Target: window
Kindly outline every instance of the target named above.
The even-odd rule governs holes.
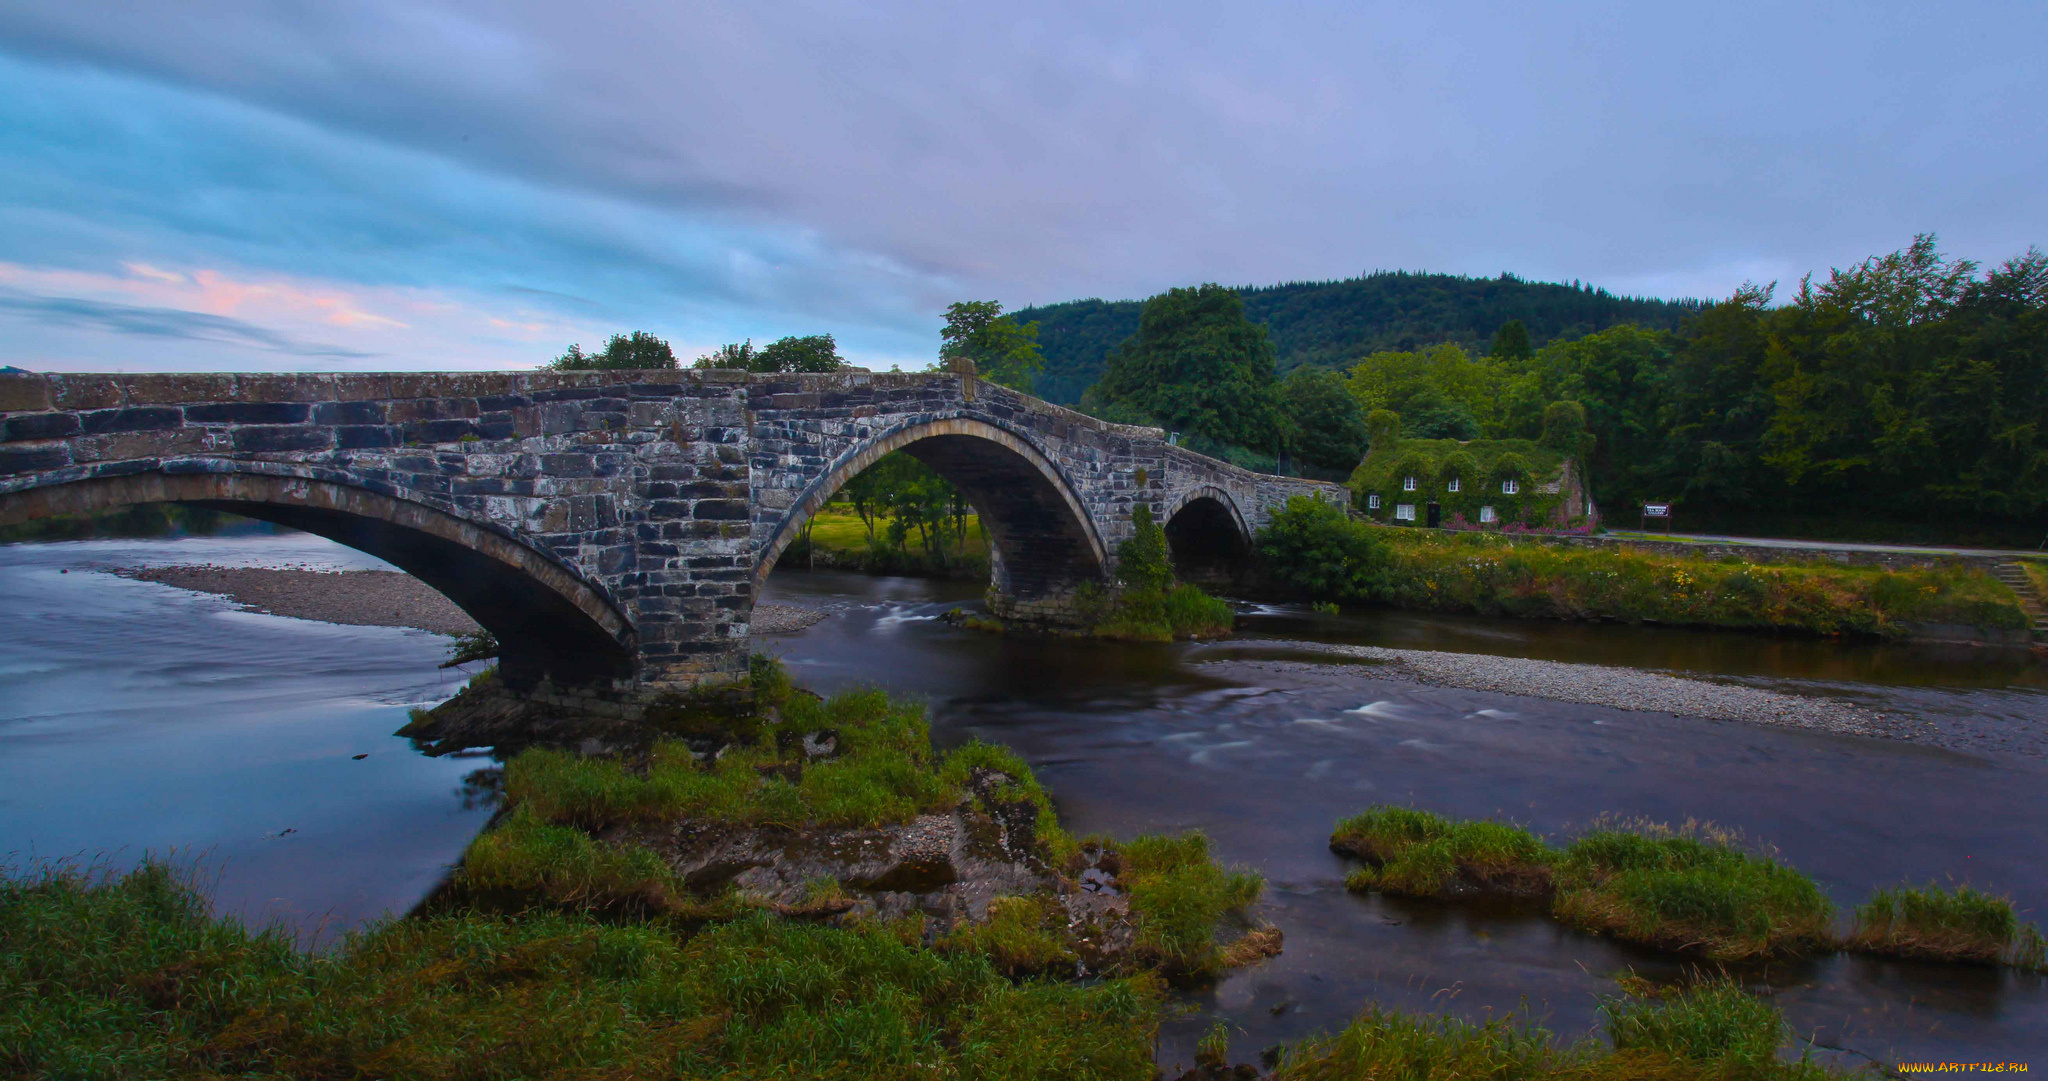
[[[1479,521],[1482,523],[1490,523],[1497,520],[1494,507],[1490,506],[1481,506],[1479,513]]]
[[[1381,498],[1378,494],[1374,493],[1368,495],[1368,501],[1367,505],[1369,510],[1376,510],[1380,508],[1381,504]]]
[[[1459,492],[1461,487],[1461,479],[1454,477],[1447,482],[1447,491],[1453,493]]]
[[[1395,520],[1415,521],[1415,506],[1411,504],[1398,504],[1395,508]]]
[[[1403,491],[1413,491],[1417,490],[1417,479],[1413,476],[1407,476],[1403,478],[1402,487]]]
[[[1503,494],[1517,494],[1519,489],[1518,481],[1512,478],[1503,480],[1501,490]]]

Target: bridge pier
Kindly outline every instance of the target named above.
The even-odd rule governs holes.
[[[847,481],[888,453],[901,449],[953,481],[971,500],[994,545],[989,608],[1002,619],[1055,629],[1087,620],[1090,586],[1107,587],[1135,506],[1149,505],[1156,519],[1242,546],[1276,503],[1307,492],[1347,505],[1339,486],[1257,475],[1166,443],[1160,430],[1105,423],[958,372],[773,375],[696,371],[598,372],[120,375],[0,374],[0,524],[147,502],[195,502],[316,532],[388,560],[449,596],[501,640],[503,694],[554,710],[636,721],[680,695],[735,685],[746,679],[751,611],[766,576],[797,531]]]

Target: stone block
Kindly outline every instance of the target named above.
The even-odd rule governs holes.
[[[225,402],[187,406],[184,411],[186,422],[198,424],[259,424],[276,425],[305,423],[311,415],[311,406],[302,403],[288,402]]]
[[[78,434],[83,430],[77,415],[70,413],[51,412],[11,415],[0,427],[4,429],[4,435],[0,435],[0,442],[17,442],[21,441],[64,438]]]
[[[51,395],[46,378],[39,374],[0,373],[0,413],[24,411],[39,411],[52,409]]]
[[[116,377],[97,375],[66,375],[48,375],[51,404],[53,408],[71,410],[106,409],[123,405],[126,399],[125,390]]]
[[[66,467],[72,464],[73,457],[70,446],[61,443],[36,446],[28,445],[12,445],[0,446],[0,476],[39,472]]]
[[[183,422],[183,411],[177,407],[143,407],[126,409],[106,409],[87,412],[80,417],[82,430],[85,434],[102,434],[135,431],[165,430],[180,427]]]
[[[235,429],[233,438],[235,451],[243,453],[276,453],[314,451],[327,449],[333,445],[333,433],[329,429],[310,426],[252,426]]]
[[[312,418],[315,423],[334,425],[383,425],[387,422],[386,408],[383,403],[375,401],[321,403],[313,408]]]

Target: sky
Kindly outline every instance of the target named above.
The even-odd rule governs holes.
[[[2029,3],[1475,3],[1077,4],[348,2],[29,0],[0,5],[0,363],[47,371],[428,370],[529,367],[618,331],[647,330],[669,339],[685,362],[723,342],[831,332],[854,364],[922,368],[934,359],[948,302],[994,298],[1010,308],[1086,297],[1141,298],[1177,285],[1337,279],[1386,268],[1588,282],[1625,294],[1722,298],[1747,281],[1792,283],[1938,233],[1945,252],[1993,264],[2048,242],[2047,4]]]

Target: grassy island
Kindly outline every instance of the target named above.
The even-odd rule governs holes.
[[[1482,895],[1546,899],[1554,917],[1583,929],[1666,950],[1697,953],[1719,962],[1842,950],[1889,956],[1971,963],[2006,963],[2032,971],[2043,971],[2043,938],[2035,928],[2019,924],[2010,901],[1962,886],[1950,891],[1934,886],[1880,890],[1857,911],[1855,930],[1840,938],[1834,933],[1835,906],[1809,876],[1745,845],[1733,832],[1692,821],[1675,828],[1644,821],[1605,821],[1561,848],[1516,825],[1492,821],[1455,820],[1413,808],[1379,805],[1338,823],[1330,839],[1331,850],[1362,861],[1346,878],[1347,889],[1446,899]]]

